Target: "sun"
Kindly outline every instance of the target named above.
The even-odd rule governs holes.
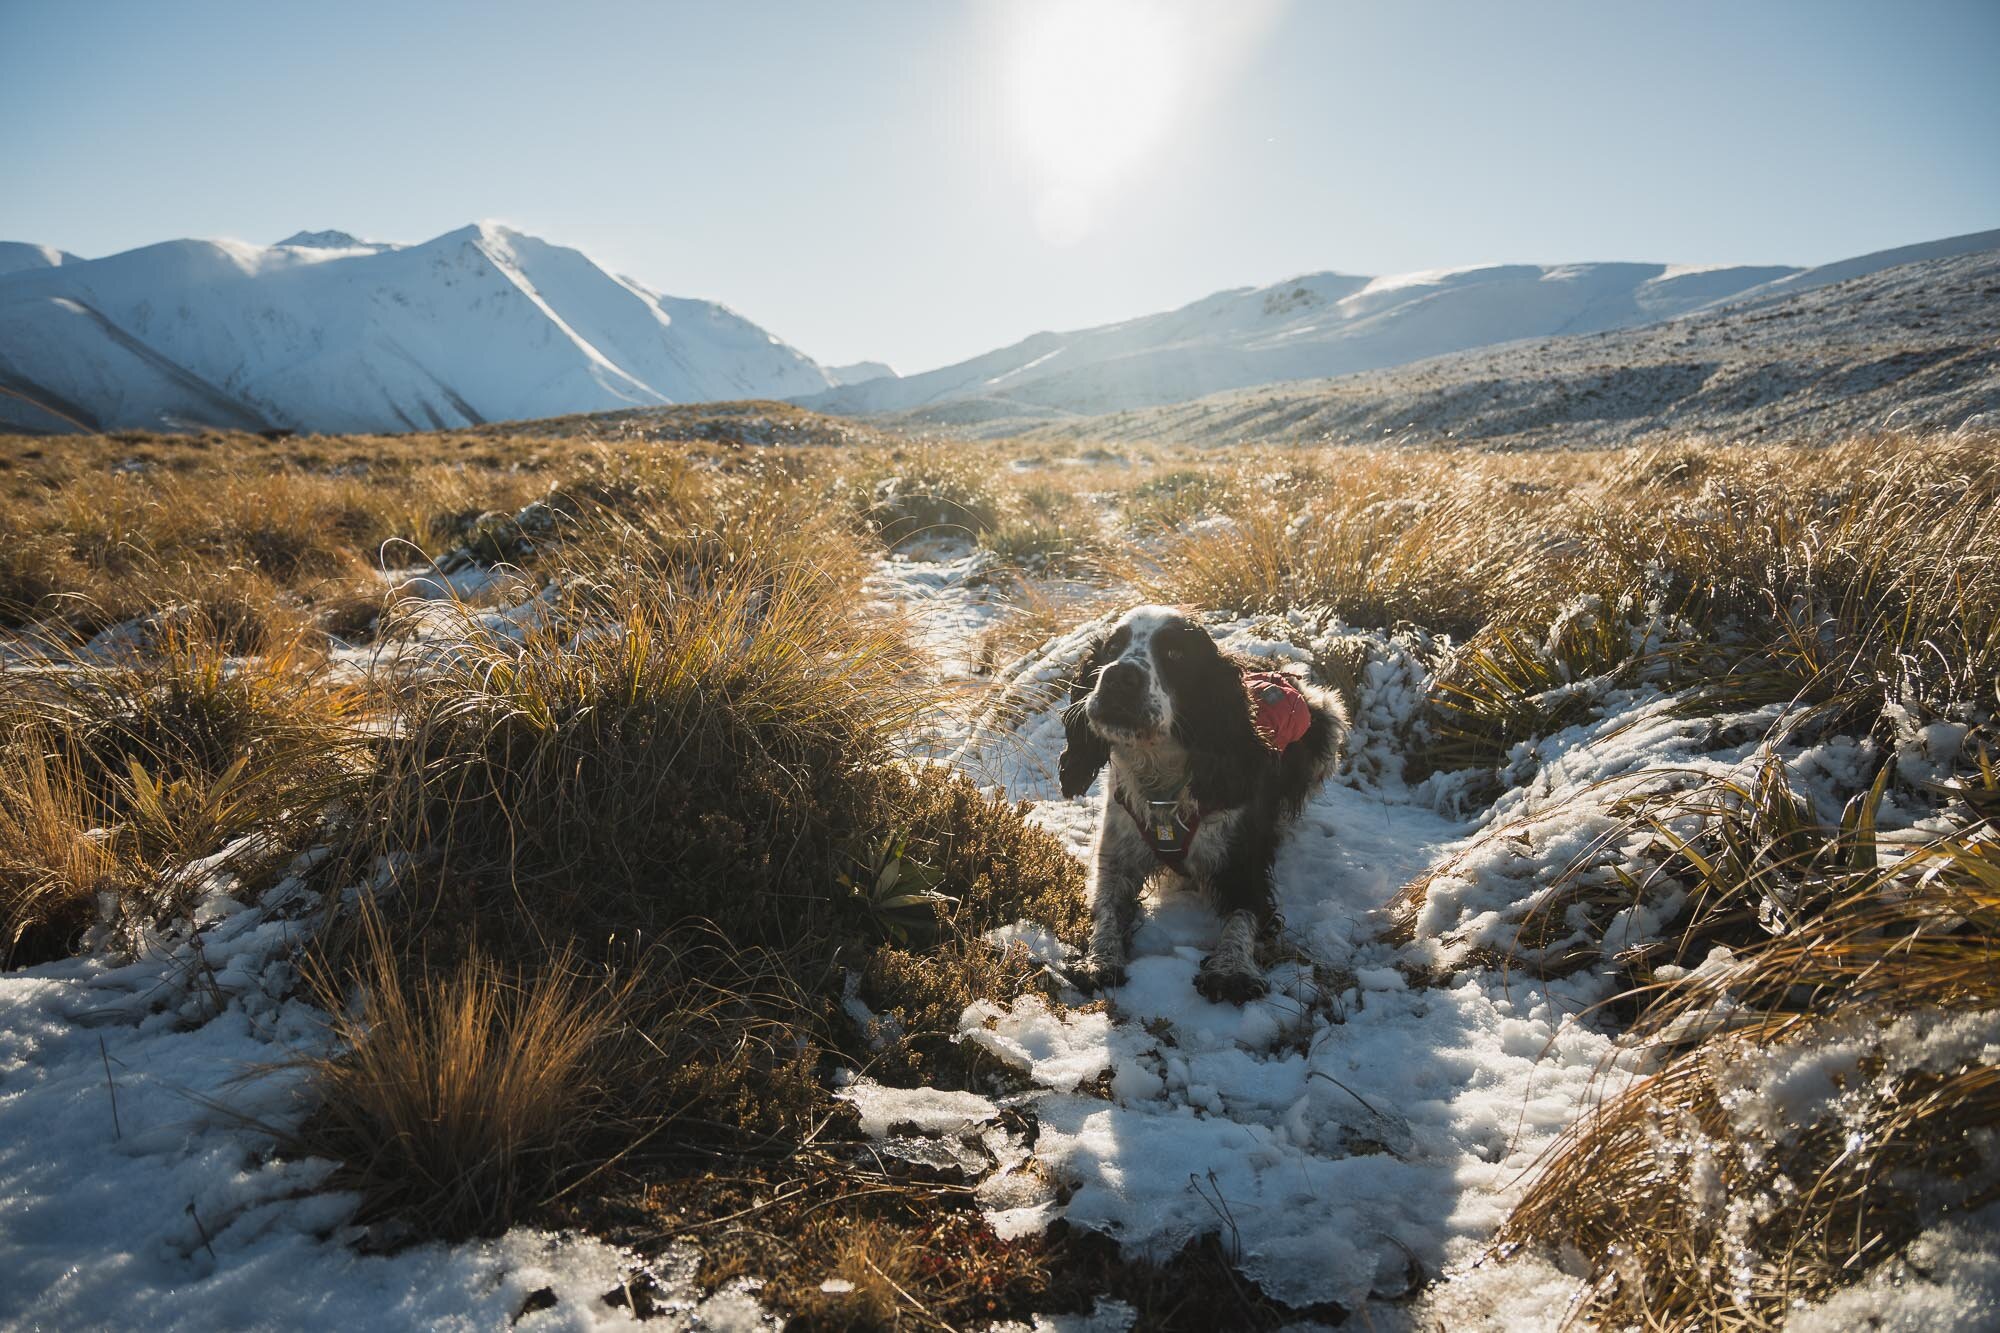
[[[1158,150],[1171,125],[1184,60],[1174,9],[1140,0],[1066,0],[1018,7],[1010,70],[1012,124],[1019,146],[1038,174],[1042,191],[1036,218],[1045,236],[1056,244],[1076,240],[1088,232],[1094,204]]]

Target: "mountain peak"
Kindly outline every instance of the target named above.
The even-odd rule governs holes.
[[[816,364],[752,323],[705,303],[682,302],[621,283],[579,253],[486,221],[411,246],[367,242],[339,230],[304,231],[272,247],[227,240],[174,240],[78,266],[73,276],[39,247],[0,248],[0,259],[50,270],[0,281],[0,352],[14,396],[0,394],[0,430],[20,419],[41,430],[49,418],[35,403],[71,404],[70,417],[104,429],[195,422],[237,429],[277,425],[332,432],[428,429],[692,401],[782,397],[827,389],[832,380]]]
[[[53,247],[33,243],[0,241],[0,274],[40,268],[58,267],[64,264],[78,262],[78,257]]]
[[[276,242],[276,247],[331,250],[367,249],[380,251],[391,247],[385,243],[366,241],[344,231],[336,229],[302,230]]]

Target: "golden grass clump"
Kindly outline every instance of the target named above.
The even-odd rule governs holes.
[[[11,832],[0,877],[0,921],[14,966],[66,953],[92,921],[115,927],[127,946],[149,927],[183,916],[207,876],[221,871],[251,878],[308,842],[326,810],[357,789],[358,691],[328,681],[323,664],[300,639],[264,643],[265,655],[246,659],[231,655],[235,628],[191,607],[156,624],[128,648],[97,657],[59,649],[10,669],[12,690],[0,714],[10,734],[0,750],[0,818]]]
[[[715,919],[740,941],[778,944],[813,929],[812,909],[838,870],[839,843],[857,833],[850,812],[865,806],[895,727],[911,716],[918,700],[900,683],[900,646],[887,628],[858,625],[830,613],[815,569],[799,567],[729,583],[711,596],[677,595],[673,574],[646,574],[613,586],[580,580],[544,603],[547,618],[521,635],[469,623],[442,663],[411,685],[397,737],[384,748],[379,788],[363,825],[384,849],[423,858],[439,884],[479,885],[476,908],[489,931],[507,919],[530,931],[541,918],[611,929],[659,929],[685,918]]]
[[[383,933],[388,927],[371,916],[360,1008],[351,1009],[341,988],[323,976],[321,1002],[332,1014],[340,1053],[312,1062],[322,1103],[296,1141],[310,1151],[331,1154],[345,1165],[336,1179],[364,1196],[362,1220],[415,1213],[434,1230],[460,1235],[493,1233],[573,1180],[606,1129],[597,1118],[612,1101],[607,1085],[618,1073],[613,1057],[623,998],[615,983],[583,976],[573,955],[560,953],[532,972],[510,968],[474,951],[438,972],[408,968]]]
[[[2000,1199],[2000,1067],[1991,1062],[2000,997],[2000,845],[1978,821],[1964,833],[1910,845],[1877,842],[1872,819],[1883,784],[1855,799],[1838,829],[1814,829],[1770,767],[1723,810],[1704,792],[1690,799],[1711,810],[1701,839],[1671,839],[1698,881],[1681,938],[1662,942],[1674,959],[1708,958],[1701,967],[1653,962],[1628,1039],[1657,1049],[1661,1067],[1588,1113],[1561,1137],[1499,1236],[1501,1245],[1575,1245],[1593,1264],[1590,1286],[1574,1320],[1661,1328],[1776,1328],[1799,1303],[1819,1300],[1897,1254],[1929,1222]],[[1720,955],[1698,947],[1728,940],[1737,947]]]
[[[104,802],[95,797],[75,755],[63,753],[47,734],[25,727],[0,754],[0,967],[66,954],[71,944],[96,916],[96,894],[128,889],[127,866],[104,829],[108,816]]]

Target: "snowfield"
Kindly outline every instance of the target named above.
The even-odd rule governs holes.
[[[1149,899],[1128,982],[1102,1003],[974,1005],[960,1034],[1020,1071],[1032,1088],[1009,1096],[887,1088],[848,1076],[864,1129],[976,1142],[997,1165],[979,1185],[980,1204],[1003,1237],[1067,1221],[1163,1258],[1199,1235],[1216,1234],[1265,1292],[1297,1308],[1336,1302],[1379,1328],[1554,1328],[1582,1284],[1541,1259],[1504,1265],[1480,1260],[1540,1153],[1587,1107],[1645,1068],[1646,1052],[1623,1046],[1591,1009],[1613,992],[1609,970],[1593,966],[1541,981],[1515,943],[1509,922],[1613,826],[1617,799],[1701,772],[1747,774],[1767,758],[1770,716],[1684,718],[1651,686],[1606,693],[1595,718],[1523,748],[1497,801],[1470,801],[1462,774],[1406,783],[1399,751],[1429,683],[1407,641],[1297,614],[1213,625],[1227,648],[1298,666],[1341,652],[1360,662],[1353,733],[1340,771],[1311,801],[1276,865],[1288,949],[1268,998],[1239,1008],[1205,1002],[1191,982],[1217,925],[1207,907],[1169,890]],[[517,1230],[489,1243],[403,1248],[347,1223],[354,1200],[322,1189],[329,1165],[276,1154],[274,1140],[306,1114],[297,1059],[327,1049],[323,1018],[297,996],[296,955],[322,895],[310,853],[279,888],[246,905],[218,870],[194,930],[123,963],[101,953],[0,976],[0,1325],[53,1327],[586,1328],[631,1317],[617,1298],[639,1261],[597,1241]],[[996,672],[974,710],[936,719],[923,744],[1019,800],[1080,854],[1092,836],[1096,800],[1062,800],[1055,783],[1061,684],[1102,626],[1096,622],[1039,646]],[[1799,1327],[1993,1328],[2000,1319],[2000,1205],[1927,1232],[1907,1261],[1801,1316]],[[942,676],[972,685],[977,638],[999,615],[972,554],[881,561],[871,594],[908,617]],[[1873,1040],[1909,1063],[2000,1045],[2000,1014],[1913,1015],[1905,1032],[1869,1034],[1793,1067],[1752,1070],[1745,1114],[1794,1115],[1830,1093],[1812,1074]],[[775,1327],[746,1281],[704,1298],[685,1264],[649,1264],[673,1328]],[[1867,760],[1860,740],[1775,751],[1800,789],[1824,801]],[[1606,950],[1647,939],[1677,906],[1665,888],[1614,923]],[[1406,883],[1430,880],[1410,942],[1392,943],[1385,908]],[[1030,922],[999,933],[1058,964],[1062,946]],[[1094,1318],[1038,1321],[1043,1328],[1123,1327],[1131,1312],[1107,1304]],[[998,1127],[1002,1103],[1033,1116],[1032,1143]],[[1446,1279],[1413,1306],[1408,1295],[1440,1275]]]

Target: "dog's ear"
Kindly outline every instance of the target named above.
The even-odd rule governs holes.
[[[1062,714],[1066,743],[1059,759],[1059,774],[1062,793],[1067,798],[1084,794],[1111,757],[1109,744],[1090,728],[1085,713],[1086,703],[1101,670],[1105,640],[1101,638],[1092,646],[1072,684],[1069,705]]]
[[[1062,795],[1067,799],[1085,794],[1110,757],[1110,745],[1090,727],[1085,716],[1086,702],[1080,701],[1067,706],[1062,715],[1067,743],[1059,758],[1059,772]]]
[[[1073,679],[1068,699],[1072,705],[1082,702],[1091,694],[1096,685],[1098,676],[1105,664],[1104,655],[1109,638],[1101,635],[1092,643]]]
[[[1190,756],[1190,794],[1201,806],[1227,808],[1243,804],[1254,794],[1257,778],[1269,751],[1256,729],[1251,702],[1243,683],[1243,668],[1211,645],[1192,671],[1191,689],[1178,693],[1175,702],[1175,731]]]

